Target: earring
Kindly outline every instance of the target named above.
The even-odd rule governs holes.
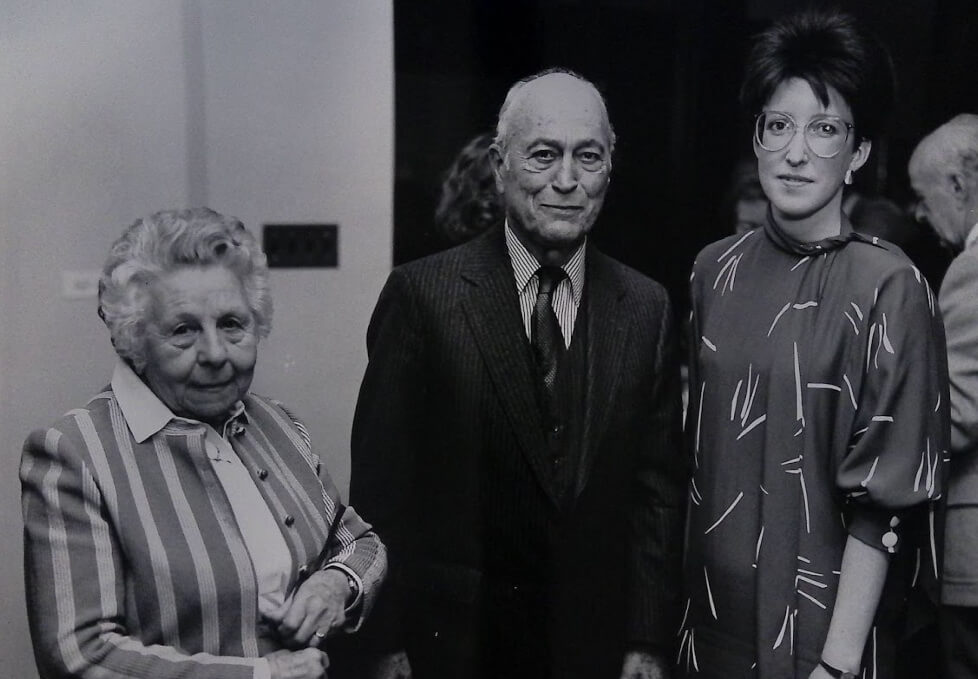
[[[851,169],[849,169],[846,173],[844,180],[845,185],[852,185],[853,181],[853,173]]]

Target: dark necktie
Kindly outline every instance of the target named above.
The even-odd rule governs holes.
[[[566,275],[562,268],[551,266],[542,266],[537,271],[539,286],[531,326],[531,342],[547,395],[552,396],[560,356],[564,350],[564,339],[552,304],[553,294],[557,286]]]

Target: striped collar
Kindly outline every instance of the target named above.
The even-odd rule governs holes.
[[[203,424],[196,420],[176,416],[136,374],[128,364],[119,358],[115,365],[111,381],[111,387],[129,428],[138,443],[142,443],[161,430],[172,420],[197,424]],[[242,416],[246,417],[244,403],[238,400],[227,422]]]
[[[522,293],[541,265],[533,254],[529,252],[513,231],[509,224],[507,218],[505,225],[505,239],[508,252],[513,268],[517,289]],[[582,298],[585,275],[586,249],[586,238],[562,267],[568,277],[575,306],[579,306]]]

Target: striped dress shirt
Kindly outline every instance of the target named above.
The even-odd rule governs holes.
[[[29,620],[38,668],[42,677],[169,679],[257,679],[269,670],[261,656],[279,647],[261,625],[255,569],[231,505],[206,453],[206,428],[201,424],[175,418],[147,439],[137,440],[111,387],[80,408],[70,412],[50,428],[34,431],[26,441],[21,466],[25,536],[25,570]],[[312,452],[306,430],[278,403],[249,393],[243,401],[245,408],[229,441],[270,509],[291,555],[290,587],[315,566],[337,511],[342,508],[337,491],[325,472],[320,479],[318,457]],[[352,570],[362,582],[363,601],[347,629],[356,630],[369,610],[386,569],[386,551],[377,537],[351,508],[344,509],[325,562]]]
[[[568,276],[562,279],[554,291],[552,303],[567,349],[570,345],[583,292],[585,277],[586,243],[585,239],[562,268]],[[507,221],[505,228],[506,245],[513,268],[523,322],[527,337],[531,339],[532,316],[539,287],[537,271],[541,265],[534,256],[526,248],[513,231]]]

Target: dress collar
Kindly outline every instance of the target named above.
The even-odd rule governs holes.
[[[139,377],[125,361],[118,359],[115,365],[111,381],[111,387],[128,426],[137,442],[142,443],[161,430],[172,421],[177,421],[195,424],[204,424],[196,420],[176,416]],[[238,400],[225,424],[224,429],[231,422],[239,417],[247,417],[244,403]]]
[[[788,234],[776,224],[771,207],[769,205],[767,217],[763,227],[766,235],[776,246],[785,251],[804,256],[813,256],[844,247],[848,243],[855,240],[880,245],[877,238],[868,238],[854,230],[848,217],[842,212],[841,219],[841,234],[816,241],[808,242],[799,241]]]

